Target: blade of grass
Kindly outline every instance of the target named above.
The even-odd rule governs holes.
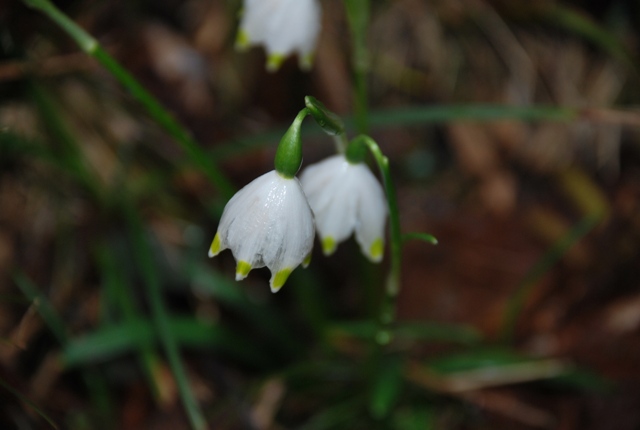
[[[370,20],[370,0],[345,0],[345,6],[351,34],[352,50],[351,54],[355,89],[355,120],[356,128],[360,134],[367,134],[369,127],[367,74],[369,70],[369,54],[366,41],[367,37],[368,24]]]
[[[33,101],[34,101],[45,127],[54,140],[54,145],[57,144],[60,152],[56,157],[56,162],[61,164],[69,174],[79,182],[96,201],[101,202],[103,198],[96,176],[90,172],[87,165],[84,161],[76,140],[68,129],[64,121],[60,116],[59,109],[49,93],[40,85],[33,83],[30,86],[30,94]]]
[[[23,0],[24,4],[42,12],[59,25],[79,46],[82,50],[102,64],[134,98],[138,100],[152,118],[179,144],[193,164],[200,169],[225,197],[229,198],[235,193],[235,188],[222,172],[215,162],[199,145],[183,125],[161,105],[159,101],[140,84],[134,77],[100,46],[99,42],[70,19],[48,0]]]
[[[157,271],[151,258],[151,249],[146,237],[142,222],[132,203],[125,202],[124,207],[132,238],[136,262],[142,277],[150,307],[155,330],[166,355],[170,367],[177,384],[180,396],[191,426],[195,430],[203,430],[207,428],[207,424],[203,414],[191,389],[184,364],[180,356],[179,346],[171,327],[168,312],[163,301],[160,282]]]
[[[402,242],[406,242],[410,240],[419,240],[434,245],[438,245],[438,240],[433,235],[425,233],[415,232],[407,233],[402,235]]]
[[[126,285],[121,269],[122,265],[117,263],[115,254],[105,245],[98,250],[98,260],[101,270],[103,283],[103,291],[107,292],[116,302],[112,304],[116,306],[121,310],[123,317],[125,323],[130,323],[142,317],[137,310],[130,292],[132,290]],[[147,338],[140,338],[135,344],[138,360],[151,390],[156,401],[160,401],[160,389],[156,380],[154,369],[157,369],[160,361]],[[91,348],[92,351],[98,348]]]
[[[602,214],[599,213],[586,216],[572,228],[568,231],[566,235],[558,241],[531,267],[522,280],[509,300],[507,304],[503,318],[502,341],[509,342],[513,339],[518,318],[527,300],[532,293],[539,279],[555,265],[565,254],[570,248],[594,228],[602,220]]]
[[[348,423],[352,426],[356,418],[361,412],[364,402],[363,398],[356,397],[333,405],[315,414],[303,425],[298,428],[301,430],[332,430],[338,428],[343,425]]]
[[[437,341],[456,343],[463,345],[473,345],[482,342],[482,336],[479,331],[472,327],[460,325],[450,325],[427,322],[398,322],[393,325],[393,332],[396,338],[404,340]],[[375,321],[364,320],[338,323],[331,325],[330,332],[335,335],[345,335],[364,340],[370,339],[375,334],[377,327]]]
[[[581,118],[583,112],[576,108],[549,106],[516,106],[485,104],[465,104],[461,105],[421,105],[404,108],[394,108],[371,111],[369,115],[372,129],[384,129],[392,127],[417,126],[431,124],[438,124],[459,121],[472,121],[485,122],[510,120],[514,121],[533,122],[549,121],[558,122],[568,122]],[[232,159],[255,150],[277,142],[285,131],[286,127],[277,127],[258,135],[240,138],[235,138],[218,144],[209,154],[214,158],[220,160]],[[313,124],[305,124],[302,128],[302,136],[319,136],[325,133]],[[354,130],[356,121],[355,117],[347,117],[344,122],[350,130]],[[624,111],[613,111],[623,114]]]
[[[571,121],[577,119],[580,115],[580,110],[575,108],[548,106],[517,106],[486,104],[463,104],[459,105],[415,106],[407,108],[399,108],[380,110],[371,113],[371,123],[377,128],[383,128],[391,126],[402,126],[452,122],[457,121],[479,121],[483,122],[490,121],[517,120],[527,122],[552,121]]]
[[[544,8],[541,18],[548,21],[557,26],[578,35],[591,42],[615,58],[629,66],[637,72],[639,71],[636,55],[630,52],[620,40],[611,34],[611,32],[597,24],[594,20],[589,18],[586,14],[580,13],[576,10],[558,3],[554,3],[548,7]]]
[[[21,401],[29,406],[54,429],[58,429],[59,427],[53,420],[36,405],[29,399],[14,388],[1,379],[0,380],[0,384],[4,389],[8,391]]]
[[[69,340],[64,323],[58,316],[57,313],[49,301],[29,279],[22,272],[16,272],[12,278],[21,291],[36,307],[39,313],[60,344],[64,347]],[[101,428],[112,428],[113,422],[113,416],[111,401],[108,395],[107,384],[103,375],[93,368],[87,368],[82,370],[82,379],[89,391],[93,403],[100,414],[98,423],[96,427]]]
[[[374,380],[369,400],[369,410],[371,414],[375,419],[380,420],[387,417],[394,407],[397,402],[402,390],[403,380],[403,360],[397,355],[383,357],[379,372]]]
[[[304,349],[300,341],[293,333],[284,320],[275,312],[268,307],[256,303],[250,300],[234,282],[227,277],[220,274],[203,263],[196,263],[186,268],[185,272],[197,291],[209,294],[233,310],[244,319],[250,323],[252,327],[260,333],[260,337],[270,344],[270,353],[277,353],[285,356],[277,357],[281,360],[298,356]]]
[[[108,360],[119,355],[138,350],[140,344],[150,344],[160,341],[159,336],[151,322],[143,318],[134,318],[123,323],[104,327],[92,333],[70,341],[63,352],[63,359],[65,364],[70,367]],[[179,345],[201,348],[206,347],[211,347],[220,352],[228,354],[236,360],[251,365],[258,365],[263,352],[250,342],[235,332],[215,325],[204,323],[190,317],[171,317],[168,322],[169,329]]]

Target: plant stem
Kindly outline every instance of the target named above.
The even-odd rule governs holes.
[[[234,194],[235,188],[227,178],[222,174],[220,169],[217,165],[199,145],[183,125],[178,122],[173,115],[166,110],[155,97],[144,88],[134,77],[100,46],[99,42],[69,18],[48,0],[22,0],[24,4],[42,12],[59,25],[79,46],[83,51],[94,58],[104,66],[144,107],[152,118],[170,135],[177,141],[192,162],[200,169],[225,197],[229,198]]]
[[[378,316],[379,320],[379,325],[376,337],[377,344],[387,344],[391,339],[392,335],[389,330],[391,325],[395,320],[396,306],[396,300],[399,293],[401,280],[402,246],[402,238],[400,225],[399,212],[395,188],[390,171],[388,158],[383,154],[378,145],[373,139],[368,136],[359,136],[358,138],[364,143],[372,154],[378,166],[382,176],[389,210],[390,232],[391,265],[385,286],[385,293],[383,297]]]
[[[601,221],[603,217],[602,213],[594,213],[585,216],[576,224],[545,253],[535,263],[526,273],[507,303],[507,306],[503,317],[502,338],[502,342],[509,342],[513,341],[517,323],[527,300],[534,290],[537,281],[547,272],[566,254],[568,250],[591,231]]]
[[[370,0],[346,0],[345,5],[352,38],[352,64],[354,71],[355,99],[355,117],[356,127],[359,133],[367,135],[369,126],[368,109],[367,76],[369,69],[369,53],[367,48],[366,39],[367,32],[370,13]]]

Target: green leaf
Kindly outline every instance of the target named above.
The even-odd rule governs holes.
[[[594,372],[584,369],[576,368],[570,370],[564,374],[550,380],[549,382],[564,387],[572,388],[584,391],[603,393],[612,390],[614,384],[610,381]]]
[[[482,341],[482,336],[479,331],[470,326],[441,324],[437,323],[418,321],[420,322],[397,322],[391,326],[394,337],[403,340],[438,341],[457,343],[465,345],[477,344]],[[353,321],[337,323],[331,327],[330,332],[340,335],[340,334],[368,340],[373,338],[377,332],[378,327],[376,323],[372,321]]]
[[[531,361],[529,358],[506,348],[483,348],[464,353],[449,355],[430,362],[428,365],[430,369],[445,374],[485,368],[496,367]]]
[[[277,348],[291,356],[297,356],[302,349],[299,339],[293,336],[290,328],[283,318],[271,308],[249,300],[238,283],[228,277],[220,274],[202,262],[193,262],[185,265],[185,275],[192,283],[195,289],[202,293],[208,294],[235,311],[239,315],[251,323],[254,328],[267,337],[271,344],[272,348]]]
[[[356,418],[362,411],[363,402],[361,398],[352,398],[345,401],[339,402],[321,411],[314,415],[303,425],[298,428],[301,430],[334,430],[340,426],[346,424],[353,423]]]
[[[411,409],[403,408],[396,411],[393,416],[393,430],[435,430],[435,419],[436,413],[433,409],[426,405],[422,405],[418,407],[412,407]]]
[[[133,319],[123,324],[106,326],[95,332],[70,341],[68,345],[63,351],[63,362],[70,367],[82,365],[92,362],[105,361],[122,354],[138,350],[141,345],[147,345],[158,342],[158,335],[150,321],[143,319]],[[252,365],[257,364],[262,352],[255,347],[245,337],[216,325],[204,323],[189,317],[174,317],[169,319],[168,326],[172,335],[181,346],[188,346],[200,348],[208,347],[227,354],[239,360]]]
[[[0,380],[0,386],[1,386],[12,394],[22,402],[28,405],[42,418],[53,428],[58,430],[59,426],[45,413],[36,405],[29,399],[14,388],[1,379]]]
[[[383,358],[379,366],[379,370],[373,383],[369,405],[369,409],[373,417],[379,420],[387,417],[390,412],[395,405],[402,389],[403,381],[403,360],[398,356],[390,356]]]
[[[416,232],[407,233],[402,235],[403,242],[406,242],[410,240],[420,240],[429,243],[433,245],[438,245],[438,240],[433,235],[425,233]]]

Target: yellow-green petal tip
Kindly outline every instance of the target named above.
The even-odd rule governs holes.
[[[236,281],[243,280],[241,279],[247,278],[246,277],[252,268],[251,264],[245,261],[240,260],[237,264],[236,271]]]
[[[246,51],[249,47],[251,43],[250,38],[247,32],[241,29],[237,32],[235,43],[235,48],[239,51]]]
[[[274,293],[278,291],[284,284],[288,278],[292,271],[292,269],[285,268],[279,271],[273,276],[270,283],[271,291]]]
[[[311,251],[305,258],[302,263],[303,268],[307,268],[309,265],[311,261],[312,255]]]
[[[213,257],[217,255],[221,250],[221,242],[219,233],[216,233],[209,250],[208,255],[209,257]]]
[[[268,72],[273,72],[277,71],[285,60],[286,59],[285,55],[276,53],[274,54],[270,54],[267,59],[267,61],[266,68]]]
[[[337,247],[337,244],[334,238],[330,236],[329,236],[322,238],[322,249],[325,256],[328,256],[334,253]]]
[[[313,53],[309,53],[307,54],[301,55],[299,59],[299,66],[302,70],[307,71],[311,70],[313,66],[314,59],[314,55]]]
[[[370,259],[374,262],[380,262],[382,259],[384,251],[384,242],[382,238],[379,238],[374,241],[370,247],[368,255]]]

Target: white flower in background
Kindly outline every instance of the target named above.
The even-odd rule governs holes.
[[[270,284],[272,292],[278,291],[283,285],[292,271],[302,263],[306,266],[310,258],[315,233],[313,215],[297,178],[286,178],[275,171],[271,171],[257,178],[236,193],[226,205],[216,234],[209,250],[209,257],[215,256],[224,249],[230,248],[237,262],[236,280],[243,280],[252,268],[268,267],[272,274]]]
[[[261,44],[265,46],[268,55],[267,66],[268,71],[275,71],[290,54],[297,53],[299,60],[300,68],[309,69],[313,61],[313,56],[321,24],[321,9],[318,0],[245,0],[239,29],[236,40],[236,47],[242,51],[252,45]]]
[[[337,244],[345,240],[355,231],[355,237],[363,253],[373,262],[381,261],[384,250],[384,230],[387,214],[387,205],[382,186],[364,163],[351,163],[342,155],[335,155],[305,169],[301,175],[300,182],[315,216],[316,225],[321,241],[324,254],[329,255],[335,251]]]

